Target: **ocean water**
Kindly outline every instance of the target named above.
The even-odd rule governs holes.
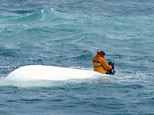
[[[146,115],[150,115],[154,114],[154,47],[154,0],[69,0],[42,0],[1,0],[0,3],[0,115],[108,115],[112,114],[131,115]],[[41,65],[56,66],[68,68],[77,68],[83,70],[93,70],[92,60],[98,50],[103,50],[107,53],[105,57],[107,61],[111,61],[115,63],[116,74],[113,76],[95,77],[95,79],[75,79],[54,81],[50,80],[35,81],[22,81],[18,80],[12,81],[6,79],[8,74],[21,66],[30,65]],[[60,75],[64,75],[61,71]]]

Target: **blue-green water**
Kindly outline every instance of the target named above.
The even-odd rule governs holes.
[[[131,114],[154,114],[154,71],[154,4],[154,0],[88,0],[84,1],[78,0],[63,0],[59,1],[55,0],[46,0],[42,1],[38,0],[1,0],[0,3],[0,78],[6,78],[8,74],[19,67],[27,65],[48,65],[72,68],[88,69],[89,70],[93,69],[92,64],[92,59],[95,55],[97,50],[104,50],[106,53],[106,60],[111,61],[115,63],[116,74],[103,79],[104,78],[86,80],[50,81],[21,82],[17,81],[14,83],[6,84],[0,79],[0,114],[5,115],[87,115]]]

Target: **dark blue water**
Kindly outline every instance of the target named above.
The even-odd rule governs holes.
[[[29,81],[31,82],[10,81],[7,83],[1,79],[0,82],[0,114],[5,115],[87,115],[131,114],[154,114],[154,71],[154,38],[154,0],[88,0],[84,1],[78,0],[51,0],[53,1],[47,0],[42,1],[38,0],[1,0],[0,3],[0,78],[7,78],[8,74],[19,67],[27,65],[47,65],[71,68],[93,69],[92,64],[92,60],[95,55],[97,50],[104,50],[106,53],[106,60],[111,61],[115,63],[116,75],[105,78],[102,78],[86,80],[75,80],[53,81]]]

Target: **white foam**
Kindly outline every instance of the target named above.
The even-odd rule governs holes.
[[[41,12],[43,16],[40,20],[44,20],[46,16],[44,12],[44,9],[42,9]]]
[[[52,12],[53,11],[56,9],[50,8]]]
[[[7,79],[18,80],[26,81],[31,80],[62,80],[79,79],[85,79],[94,77],[99,75],[103,75],[96,72],[95,72],[91,70],[86,70],[76,69],[60,67],[52,66],[36,65],[27,65],[29,66],[24,66],[17,69],[10,73],[7,77]]]

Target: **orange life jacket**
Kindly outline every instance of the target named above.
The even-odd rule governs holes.
[[[94,71],[96,71],[100,73],[106,74],[107,70],[111,70],[112,68],[112,66],[108,65],[108,64],[104,58],[105,57],[98,54],[93,58],[93,61]]]

